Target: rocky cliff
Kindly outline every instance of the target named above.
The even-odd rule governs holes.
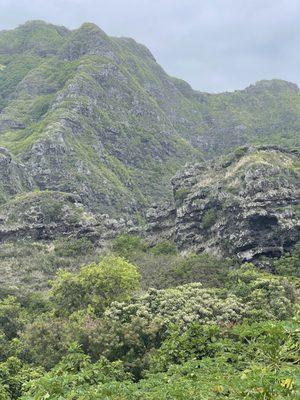
[[[148,222],[148,233],[154,242],[159,238],[173,239],[181,251],[208,252],[222,256],[230,255],[236,256],[241,260],[252,260],[260,256],[278,257],[286,250],[292,247],[300,238],[300,153],[296,151],[291,151],[273,146],[256,148],[252,147],[239,148],[233,153],[214,162],[189,165],[175,176],[172,180],[174,199],[173,205],[166,204],[150,209],[147,214]]]

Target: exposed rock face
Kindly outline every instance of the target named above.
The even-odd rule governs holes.
[[[24,170],[24,166],[19,163],[17,163],[13,160],[12,156],[8,150],[4,147],[0,147],[0,203],[4,201],[10,197],[15,195],[29,188],[30,184],[28,179]]]
[[[112,239],[122,231],[136,232],[137,228],[129,221],[121,218],[117,220],[105,215],[95,215],[88,211],[80,201],[80,197],[67,193],[36,190],[30,193],[21,193],[0,207],[0,287],[11,292],[33,290],[44,290],[59,268],[64,268],[75,271],[81,265],[99,261],[110,245]]]
[[[275,147],[250,148],[240,149],[220,161],[203,164],[191,165],[175,176],[172,181],[174,191],[175,207],[166,208],[166,204],[160,209],[152,210],[148,215],[149,222],[148,231],[151,238],[155,240],[162,235],[173,239],[181,250],[186,251],[192,250],[198,252],[206,251],[221,255],[235,255],[244,260],[250,260],[262,255],[271,256],[278,256],[299,240],[300,230],[300,160],[298,152],[288,151]]]
[[[113,219],[106,215],[94,215],[86,210],[80,202],[80,197],[64,193],[45,191],[43,192],[34,192],[18,196],[14,199],[0,208],[0,244],[7,242],[15,242],[19,240],[40,241],[52,241],[60,237],[88,238],[99,247],[104,246],[119,233],[125,231],[134,231],[133,223],[122,218],[118,220]]]
[[[164,239],[169,240],[173,240],[174,236],[174,230],[176,219],[176,210],[170,202],[166,202],[166,203],[154,205],[146,211],[147,229],[146,227],[148,239],[150,237],[152,241],[158,241]]]

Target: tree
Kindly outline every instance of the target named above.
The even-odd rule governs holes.
[[[70,314],[81,309],[89,307],[94,309],[97,314],[101,314],[113,301],[124,301],[130,298],[133,293],[139,289],[140,279],[140,275],[136,267],[123,258],[114,256],[107,256],[98,264],[94,263],[90,265],[82,267],[78,274],[74,274],[64,271],[59,272],[56,279],[52,282],[51,297],[55,308],[62,314]]]
[[[9,296],[4,299],[0,301],[0,326],[2,331],[9,340],[17,336],[17,331],[21,328],[23,324],[22,317],[22,312],[20,303],[18,302],[16,298],[12,296]]]
[[[292,276],[300,278],[300,243],[298,243],[295,247],[292,252],[289,253],[284,255],[280,258],[274,262],[274,268],[276,273],[280,275],[288,276]]]
[[[296,295],[295,288],[287,279],[258,271],[252,263],[246,263],[238,269],[229,273],[227,285],[231,292],[238,296],[245,305],[246,314],[249,318],[257,321],[262,320],[275,319],[282,320],[293,316],[296,299]]]

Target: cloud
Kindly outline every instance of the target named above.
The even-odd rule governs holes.
[[[0,0],[1,17],[0,29],[11,28],[29,19],[41,19],[74,28],[86,21],[94,22],[110,35],[132,37],[148,46],[160,64],[172,75],[186,80],[195,88],[202,91],[219,91],[239,89],[260,79],[280,78],[300,83],[299,70],[300,54],[299,50],[300,38],[299,22],[300,18],[300,0],[108,0]]]

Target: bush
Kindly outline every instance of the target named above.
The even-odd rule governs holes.
[[[215,210],[211,208],[212,209],[209,209],[203,214],[201,222],[202,222],[202,226],[204,229],[208,229],[216,222],[217,218],[217,214]]]
[[[178,205],[182,204],[185,198],[189,195],[190,191],[188,188],[179,188],[174,194],[174,198],[177,205]]]
[[[300,278],[300,243],[298,243],[293,250],[289,253],[284,255],[280,258],[274,262],[274,269],[277,274],[285,276],[296,276]]]
[[[62,239],[56,241],[54,250],[56,255],[60,257],[74,257],[80,255],[84,255],[90,253],[93,249],[93,245],[91,241],[89,239],[85,238],[75,239],[77,238],[60,238]]]
[[[20,303],[18,302],[16,298],[12,296],[9,296],[0,301],[0,328],[7,338],[10,339],[16,337],[18,332],[22,327],[24,322],[22,318],[22,311]]]
[[[126,234],[122,234],[113,240],[112,247],[113,252],[118,255],[127,259],[130,260],[135,256],[141,253],[142,253],[146,252],[147,248],[146,244],[140,237],[132,235]]]
[[[247,263],[229,274],[227,285],[230,290],[237,295],[244,304],[246,309],[248,318],[255,320],[261,320],[276,319],[281,320],[293,316],[295,310],[296,294],[295,287],[286,279],[268,274],[260,273],[251,263]]]
[[[176,255],[178,251],[176,246],[175,243],[165,240],[163,241],[158,243],[154,246],[152,247],[150,251],[154,254],[157,255]]]
[[[174,278],[174,283],[181,284],[196,282],[200,282],[207,287],[219,287],[224,286],[228,272],[236,265],[233,259],[219,259],[207,253],[202,253],[197,255],[194,254],[178,258],[170,273]]]
[[[72,344],[67,353],[55,367],[49,372],[40,377],[30,380],[25,386],[25,390],[24,398],[49,399],[55,399],[78,398],[78,396],[86,391],[89,387],[113,381],[118,382],[126,379],[130,379],[130,375],[124,371],[123,364],[119,361],[111,363],[102,356],[95,364],[91,362],[90,357],[84,354],[78,345]]]
[[[140,276],[136,267],[120,257],[112,256],[107,256],[98,264],[93,264],[82,267],[79,273],[75,274],[64,271],[59,271],[56,279],[52,281],[51,298],[55,309],[62,314],[70,314],[78,310],[90,307],[94,308],[98,314],[101,314],[105,308],[109,306],[112,301],[124,301],[129,299],[133,292],[139,289]]]

